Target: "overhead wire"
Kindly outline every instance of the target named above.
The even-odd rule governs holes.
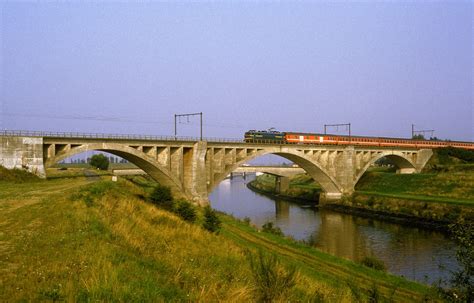
[[[35,118],[43,119],[45,118],[50,119],[71,120],[94,121],[106,122],[123,123],[135,123],[152,124],[173,125],[173,122],[166,122],[161,119],[156,120],[146,119],[140,119],[125,117],[99,116],[66,115],[39,114],[34,114],[14,113],[8,112],[10,113],[3,113],[3,117],[12,117]],[[209,123],[203,122],[204,126],[212,127],[231,128],[243,128],[246,126],[237,124],[213,123]],[[188,119],[188,121],[183,122],[180,118],[179,123],[183,124],[192,125],[197,125],[199,124]]]

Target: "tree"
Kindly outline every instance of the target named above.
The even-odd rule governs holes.
[[[203,228],[211,232],[215,232],[217,233],[221,227],[221,221],[213,209],[212,209],[208,206],[206,206],[204,210],[204,217]]]
[[[413,135],[412,139],[419,140],[425,140],[425,139],[424,135],[420,134],[415,134],[417,135]]]
[[[174,209],[174,212],[178,215],[184,220],[192,223],[196,221],[197,215],[195,207],[192,204],[185,200],[178,200]]]
[[[462,217],[454,223],[449,225],[449,229],[451,236],[457,244],[456,259],[459,265],[456,271],[451,271],[452,276],[447,282],[445,279],[441,279],[434,285],[440,294],[446,301],[458,303],[469,303],[474,302],[474,221],[471,215],[466,218]],[[451,286],[447,289],[443,288],[443,284]]]
[[[274,223],[270,221],[268,221],[262,225],[262,231],[264,232],[271,233],[277,235],[282,236],[284,235],[282,231],[278,226],[274,226]]]
[[[91,157],[90,165],[97,168],[101,170],[107,170],[109,166],[109,159],[105,156],[102,154],[96,154]]]
[[[164,209],[168,210],[172,210],[174,206],[173,198],[169,187],[163,186],[158,184],[149,195],[149,199],[150,199],[152,203]]]
[[[456,253],[456,258],[460,266],[460,267],[457,271],[453,272],[453,277],[451,278],[451,282],[454,287],[454,301],[461,302],[474,302],[474,222],[472,218],[466,219],[462,218],[455,223],[450,225],[450,230],[458,246]]]

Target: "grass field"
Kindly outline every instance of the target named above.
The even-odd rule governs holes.
[[[279,270],[288,272],[293,267],[297,270],[296,286],[278,301],[294,301],[307,302],[321,299],[331,302],[352,302],[358,297],[365,301],[375,293],[398,302],[420,302],[431,291],[425,286],[328,255],[293,241],[270,234],[259,232],[246,224],[222,214],[223,226],[220,235],[212,234],[202,229],[198,224],[188,224],[169,212],[160,210],[142,199],[146,193],[142,187],[151,185],[136,178],[133,182],[121,178],[118,182],[103,181],[91,182],[83,177],[27,181],[0,181],[0,301],[76,301],[80,302],[103,301],[138,302],[150,301],[221,302],[256,302],[258,288],[249,261],[249,255],[255,255],[258,250],[276,255],[280,261]]]
[[[356,186],[356,192],[361,194],[394,198],[417,200],[425,202],[443,203],[457,205],[470,206],[474,206],[474,172],[470,164],[462,165],[437,166],[437,170],[441,168],[441,172],[431,173],[409,174],[396,174],[388,168],[380,167],[371,168],[361,179]],[[287,195],[298,197],[309,197],[320,192],[321,188],[319,184],[313,181],[309,175],[305,174],[300,174],[290,178],[290,189]],[[262,175],[257,177],[257,181],[254,185],[258,188],[269,192],[273,192],[275,188],[275,177],[270,175]]]
[[[53,166],[53,168],[92,168],[92,166],[86,163],[58,163]],[[114,169],[133,169],[138,167],[132,163],[109,163],[109,170]]]
[[[422,201],[446,203],[464,205],[474,205],[474,173],[470,172],[445,172],[426,174],[427,173],[406,175],[380,172],[370,172],[366,173],[356,186],[356,191],[367,194],[382,195],[394,197],[413,199]]]

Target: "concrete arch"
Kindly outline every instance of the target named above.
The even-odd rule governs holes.
[[[342,188],[329,174],[324,168],[319,165],[319,163],[301,154],[287,151],[274,151],[264,150],[238,161],[218,176],[209,192],[212,192],[219,183],[234,170],[241,165],[258,157],[270,154],[274,154],[287,159],[299,165],[303,169],[316,181],[320,184],[325,193],[338,196],[342,195]]]
[[[412,160],[407,157],[401,152],[395,152],[389,151],[391,152],[385,152],[378,154],[369,161],[362,169],[357,175],[354,181],[354,187],[358,183],[360,179],[370,166],[374,164],[378,160],[381,158],[386,157],[392,161],[399,169],[401,173],[412,173],[416,171],[416,167]]]
[[[93,150],[107,152],[123,158],[136,165],[156,181],[162,185],[170,187],[173,193],[179,196],[186,197],[186,193],[178,179],[171,175],[171,173],[159,165],[157,161],[152,158],[141,151],[125,145],[113,143],[93,143],[89,144],[85,144],[75,147],[63,152],[60,152],[52,158],[48,158],[45,164],[45,167],[50,167],[56,163],[77,154]]]

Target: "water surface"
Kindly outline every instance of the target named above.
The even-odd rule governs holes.
[[[256,176],[247,176],[246,180],[240,177],[224,180],[210,196],[211,204],[214,209],[227,213],[242,219],[246,217],[250,218],[253,224],[260,226],[269,221],[274,222],[284,233],[298,240],[304,240],[321,250],[330,254],[356,261],[366,256],[375,256],[383,261],[391,273],[404,276],[412,280],[431,284],[440,278],[449,278],[448,270],[440,270],[440,263],[448,269],[456,268],[455,253],[455,245],[445,234],[435,231],[386,222],[381,220],[368,219],[324,209],[319,209],[267,197],[249,190],[245,183],[252,181]]]

